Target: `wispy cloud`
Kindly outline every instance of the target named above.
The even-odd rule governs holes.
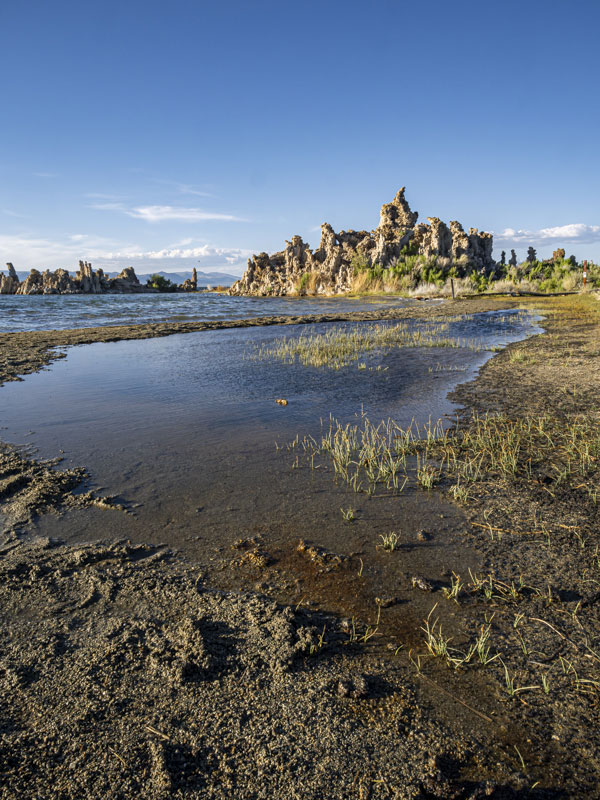
[[[128,216],[152,222],[158,222],[167,220],[176,221],[204,221],[211,220],[234,221],[246,221],[241,218],[229,214],[225,214],[214,212],[209,212],[199,208],[176,207],[167,205],[152,205],[134,208],[127,211]]]
[[[565,225],[545,228],[535,230],[528,230],[508,228],[501,232],[494,234],[495,242],[507,245],[533,245],[542,246],[546,244],[558,244],[562,241],[566,244],[588,244],[600,242],[600,225],[588,225],[581,223],[573,223]]]
[[[153,182],[167,187],[171,187],[178,194],[198,196],[203,197],[213,197],[213,194],[197,188],[194,185],[171,180],[154,178]]]
[[[228,221],[245,222],[245,219],[234,215],[215,212],[193,207],[183,207],[167,205],[153,205],[129,207],[119,202],[94,203],[91,207],[98,210],[118,211],[136,219],[141,219],[151,223],[169,221],[197,222],[202,221]]]
[[[39,172],[33,172],[32,174],[37,177],[44,178],[55,178],[59,177],[59,173],[41,171]]]
[[[120,202],[112,202],[96,203],[93,204],[89,207],[97,210],[110,211],[117,211],[125,213],[128,213],[128,209]]]
[[[27,217],[26,215],[16,212],[13,211],[9,209],[2,209],[2,213],[8,216],[21,219],[26,219]]]

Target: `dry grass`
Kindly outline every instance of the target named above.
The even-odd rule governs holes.
[[[331,294],[331,292],[324,293],[320,285],[321,277],[319,273],[314,271],[309,271],[302,274],[296,281],[293,292],[291,294],[299,296],[313,296],[319,294]]]

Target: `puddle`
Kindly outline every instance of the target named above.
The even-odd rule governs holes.
[[[301,602],[307,594],[331,609],[352,616],[375,592],[393,597],[421,569],[436,579],[447,573],[464,554],[451,543],[446,532],[462,525],[461,511],[424,492],[409,488],[397,497],[371,498],[334,483],[332,473],[294,468],[295,455],[274,445],[289,442],[297,435],[318,435],[331,413],[342,422],[355,422],[362,410],[375,422],[390,417],[403,426],[451,415],[454,409],[446,396],[458,383],[471,380],[492,353],[465,348],[419,347],[368,354],[364,371],[353,364],[338,371],[250,358],[257,347],[283,337],[308,333],[304,325],[200,332],[155,339],[92,344],[69,349],[67,358],[53,363],[50,369],[2,387],[2,439],[35,447],[40,458],[53,457],[63,450],[66,466],[86,465],[92,477],[92,486],[132,504],[133,513],[109,512],[93,508],[39,519],[35,532],[73,542],[125,536],[139,542],[168,543],[205,567],[214,582],[224,586],[276,584],[280,597]],[[509,312],[495,312],[451,320],[444,336],[465,339],[488,348],[537,333],[532,316]],[[296,547],[299,538],[350,557],[336,575],[321,572],[298,555]],[[235,566],[234,541],[254,537],[272,559],[267,572],[249,564]],[[381,536],[393,530],[401,536],[401,548],[391,555],[377,549]],[[354,507],[357,519],[352,525],[344,521],[340,508]],[[414,536],[421,527],[431,531],[431,541],[419,544]],[[328,330],[331,326],[313,325],[310,334]],[[276,398],[287,398],[287,407],[275,403]],[[343,323],[339,328],[355,328],[357,323]],[[361,582],[354,580],[362,562]]]

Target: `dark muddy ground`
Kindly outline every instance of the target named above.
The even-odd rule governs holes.
[[[324,528],[292,548],[270,530],[241,530],[239,539],[224,546],[209,568],[194,567],[160,550],[124,546],[27,546],[8,534],[2,569],[3,604],[13,612],[6,615],[0,684],[5,712],[2,752],[9,780],[2,796],[183,797],[598,797],[599,768],[596,737],[600,683],[600,569],[596,488],[598,454],[592,451],[584,479],[574,473],[558,480],[558,433],[551,434],[537,463],[508,477],[486,469],[469,488],[468,502],[452,502],[452,476],[445,473],[431,494],[411,485],[402,503],[427,506],[427,531],[399,522],[400,546],[388,553],[370,536],[366,521],[395,500],[388,498],[360,498],[368,513],[347,526],[345,541]],[[465,405],[463,426],[469,428],[471,412],[501,412],[512,418],[547,416],[553,432],[585,413],[596,419],[600,346],[597,302],[589,298],[536,299],[527,305],[544,311],[546,334],[509,347],[486,364],[477,380],[458,388],[453,399]],[[0,342],[4,380],[44,366],[56,355],[52,348],[78,342],[121,338],[118,329],[30,334]],[[401,314],[454,314],[516,306],[524,300],[484,298]],[[15,503],[16,456],[6,452],[0,492]],[[182,331],[180,326],[142,326],[121,331],[129,339]],[[71,474],[48,494],[47,508],[72,500]],[[251,595],[197,591],[207,585],[229,591],[247,587]],[[273,679],[271,648],[286,651]],[[306,492],[308,468],[298,470],[299,487]],[[217,628],[225,620],[231,635],[219,638]],[[62,700],[63,685],[80,702]]]

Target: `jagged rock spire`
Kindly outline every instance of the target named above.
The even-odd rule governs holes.
[[[246,273],[230,288],[230,294],[281,295],[298,292],[306,282],[302,276],[310,272],[313,276],[312,283],[318,292],[345,292],[351,287],[357,263],[363,269],[377,265],[385,269],[393,266],[406,255],[406,247],[410,244],[411,251],[427,258],[439,257],[469,265],[475,269],[488,272],[495,266],[491,256],[493,242],[492,235],[470,227],[468,234],[458,222],[451,222],[449,226],[436,217],[428,217],[428,224],[417,224],[418,213],[412,211],[405,197],[405,187],[401,187],[392,201],[381,206],[379,226],[373,231],[341,231],[336,233],[328,223],[322,224],[320,247],[314,251],[298,236],[292,237],[283,251],[270,255],[262,253],[249,259]]]

